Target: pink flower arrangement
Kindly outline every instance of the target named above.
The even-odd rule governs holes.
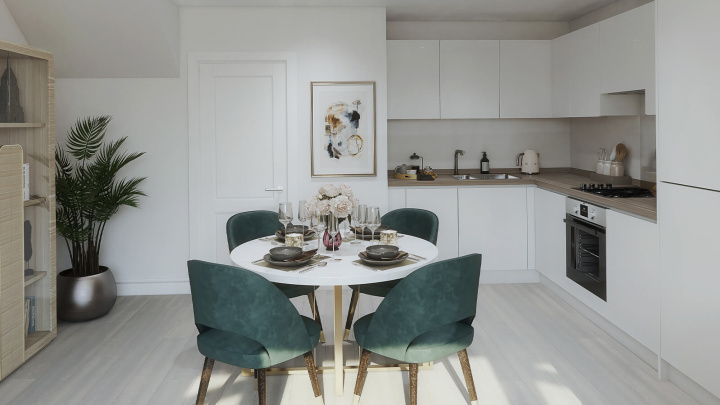
[[[317,213],[321,215],[326,215],[332,212],[338,219],[342,219],[346,218],[351,214],[353,207],[357,206],[358,201],[349,185],[343,184],[337,186],[332,184],[327,184],[320,187],[317,194],[312,196],[307,202],[307,210],[312,213]]]

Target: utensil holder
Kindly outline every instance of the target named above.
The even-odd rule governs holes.
[[[622,162],[614,161],[616,162],[610,162],[609,171],[609,175],[612,176],[623,176],[624,174],[624,166]]]

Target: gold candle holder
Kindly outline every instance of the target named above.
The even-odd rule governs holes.
[[[287,235],[286,236],[285,241],[285,245],[288,246],[300,247],[301,248],[303,247],[304,243],[303,235],[299,233],[291,233]]]
[[[397,231],[395,230],[383,230],[380,234],[380,244],[385,245],[398,246],[398,238]]]

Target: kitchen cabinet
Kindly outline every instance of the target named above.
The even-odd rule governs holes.
[[[458,214],[460,219],[459,232],[459,255],[478,253],[483,254],[481,278],[482,282],[513,282],[514,278],[524,276],[528,268],[528,232],[527,187],[464,187],[458,189]],[[519,270],[518,274],[511,274]]]
[[[607,273],[607,318],[626,333],[656,354],[660,353],[660,312],[659,229],[658,224],[613,211],[607,210],[606,258]]]
[[[419,208],[428,210],[433,212],[438,216],[439,224],[438,242],[437,245],[439,252],[438,260],[443,260],[456,257],[458,256],[458,192],[457,188],[445,188],[441,187],[423,188],[412,187],[405,190],[406,194],[406,206],[409,208]]]
[[[440,119],[440,95],[439,82],[440,78],[439,65],[439,40],[415,40],[411,41],[399,40],[387,40],[388,119]]]
[[[400,188],[389,188],[388,193],[388,211],[391,211],[397,209],[406,207],[406,200],[405,202],[406,195],[405,190]]]
[[[618,95],[602,94],[601,85],[600,52],[600,34],[599,23],[589,26],[552,40],[552,86],[553,116],[558,117],[587,117],[621,115],[639,115],[639,95],[627,94]]]
[[[505,40],[500,42],[500,94],[499,98],[500,108],[500,118],[552,118],[552,76],[551,41],[547,40]]]
[[[536,270],[555,283],[562,286],[567,281],[566,274],[566,227],[564,221],[566,215],[565,206],[566,196],[538,188],[535,192],[535,234]]]
[[[717,345],[720,340],[720,296],[717,289],[720,284],[720,273],[717,260],[718,242],[717,230],[720,223],[720,192],[664,183],[659,186],[660,201],[658,222],[661,226],[660,259],[662,303],[661,320],[662,358],[716,396],[720,397],[720,367],[720,350]]]
[[[601,93],[610,93],[640,90],[645,90],[645,114],[655,115],[655,1],[610,18],[599,22],[600,54]]]
[[[442,40],[440,44],[440,117],[446,119],[499,118],[499,61],[500,57],[498,40]]]

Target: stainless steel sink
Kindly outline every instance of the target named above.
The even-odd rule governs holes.
[[[453,178],[460,180],[493,180],[497,179],[501,180],[508,179],[517,179],[519,177],[504,173],[497,173],[495,174],[486,174],[464,175],[453,175]]]

